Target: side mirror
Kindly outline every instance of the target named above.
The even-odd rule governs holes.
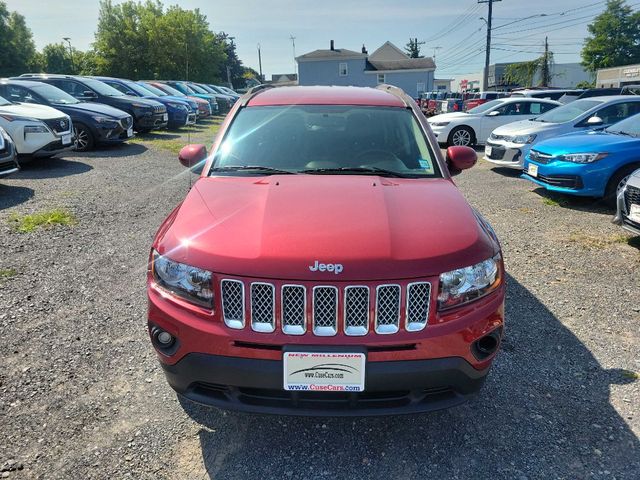
[[[448,168],[451,175],[457,175],[463,170],[469,169],[475,165],[477,161],[477,154],[473,148],[462,146],[452,146],[447,149],[446,158]]]
[[[597,116],[591,116],[587,121],[587,125],[590,126],[599,126],[604,124],[604,123],[603,119]]]
[[[204,165],[204,161],[207,157],[207,153],[206,146],[202,144],[191,144],[182,148],[179,153],[178,158],[181,164],[186,167],[192,169],[194,173],[200,173]]]
[[[492,117],[501,115],[500,111],[496,110],[494,110],[490,112],[486,115]]]
[[[86,98],[97,98],[97,94],[95,92],[88,90],[84,91],[83,90],[82,96]]]

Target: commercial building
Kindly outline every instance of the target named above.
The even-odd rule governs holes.
[[[597,70],[596,87],[609,88],[613,88],[622,87],[628,85],[636,85],[640,84],[640,64],[636,64]]]

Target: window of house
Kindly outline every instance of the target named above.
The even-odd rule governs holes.
[[[418,94],[419,94],[425,91],[425,83],[423,82],[418,82],[417,85],[417,90]]]
[[[348,68],[347,63],[339,63],[339,76],[347,76],[348,74]]]
[[[377,82],[378,84],[382,84],[386,83],[385,80],[385,74],[378,74],[377,77]]]

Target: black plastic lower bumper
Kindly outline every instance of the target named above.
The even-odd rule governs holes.
[[[367,362],[365,377],[365,392],[357,393],[327,392],[296,392],[283,390],[283,367],[281,361],[240,358],[193,353],[187,355],[175,365],[162,365],[169,384],[181,395],[195,402],[230,410],[274,414],[320,416],[361,416],[417,413],[447,408],[463,403],[481,389],[489,369],[477,371],[464,359],[456,357],[426,360],[378,362]]]

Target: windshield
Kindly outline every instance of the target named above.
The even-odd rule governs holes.
[[[174,88],[182,92],[187,95],[191,95],[196,92],[193,91],[195,90],[190,89],[186,84],[180,82],[176,82]]]
[[[175,96],[182,97],[186,97],[186,95],[180,91],[166,84],[162,84],[162,89],[166,91],[169,94]]]
[[[64,105],[75,104],[80,103],[80,101],[58,88],[48,84],[43,83],[37,86],[31,87],[33,91],[42,97],[51,104],[60,105]]]
[[[576,100],[566,105],[560,106],[547,112],[533,119],[536,121],[548,123],[563,123],[575,120],[576,119],[589,110],[601,104],[601,101],[587,100]]]
[[[606,129],[607,132],[619,134],[624,134],[640,138],[640,113],[635,115],[614,124]]]
[[[150,91],[144,87],[134,82],[130,81],[127,81],[123,82],[126,86],[135,92],[143,97],[151,97],[155,95]]]
[[[0,106],[12,105],[12,103],[5,99],[6,98],[0,97]]]
[[[187,86],[197,93],[203,94],[207,94],[210,92],[208,92],[203,88],[199,86],[192,84],[191,84]]]
[[[473,114],[478,114],[483,113],[491,109],[504,103],[504,101],[502,100],[493,100],[484,103],[472,109],[468,110],[467,114],[468,113]]]
[[[154,95],[160,97],[168,96],[168,94],[150,84],[144,83],[140,82],[142,83],[137,83]]]
[[[101,95],[113,97],[118,96],[123,96],[124,94],[116,89],[100,81],[93,79],[87,78],[83,78],[82,82],[96,92]]]
[[[435,158],[419,125],[410,110],[390,107],[315,105],[253,107],[242,109],[235,118],[214,158],[212,174],[217,174],[216,170],[230,172],[235,175],[251,173],[246,169],[233,172],[234,167],[255,167],[256,173],[261,169],[275,169],[279,172],[294,173],[342,174],[375,174],[413,178],[441,177]]]

